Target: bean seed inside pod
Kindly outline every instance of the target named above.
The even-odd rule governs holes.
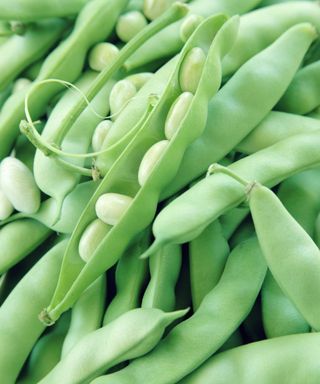
[[[105,223],[111,225],[115,225],[119,221],[130,205],[133,199],[126,195],[115,193],[105,193],[99,197],[96,203],[95,207],[96,213],[99,219],[100,219]]]

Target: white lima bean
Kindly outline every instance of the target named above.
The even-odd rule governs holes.
[[[101,242],[110,229],[110,226],[109,226],[99,219],[96,219],[90,223],[84,231],[80,239],[79,243],[79,247],[78,249],[80,257],[86,262],[90,259],[94,252]]]
[[[195,47],[190,50],[185,57],[180,70],[179,77],[179,81],[181,88],[183,92],[190,92],[195,94],[201,77],[203,68],[206,60],[206,55],[204,51],[199,47]]]
[[[121,111],[136,94],[137,90],[133,83],[130,81],[125,79],[117,82],[112,89],[109,99],[111,117],[115,121]]]
[[[28,214],[32,214],[38,211],[41,200],[40,191],[35,181],[32,173],[26,165],[19,160],[13,157],[8,157],[2,160],[0,168],[0,179],[1,189],[14,208],[18,211]]]
[[[126,195],[115,193],[105,193],[99,197],[96,203],[95,208],[97,217],[105,223],[113,226],[113,225],[117,224],[130,205],[133,199]]]
[[[110,43],[103,42],[97,44],[90,50],[88,61],[89,59],[89,64],[90,68],[94,70],[99,72],[101,71],[111,64],[117,57],[119,53],[119,49],[114,45]]]
[[[181,40],[185,43],[200,24],[204,19],[204,17],[200,15],[193,14],[189,14],[183,21],[180,27],[180,36]]]
[[[165,124],[165,135],[168,140],[172,139],[179,127],[186,114],[193,99],[192,93],[188,92],[184,92],[176,99],[171,108],[168,114]]]
[[[144,2],[143,11],[147,18],[151,20],[153,20],[160,16],[174,3],[178,1],[179,2],[185,2],[185,0],[144,0]]]
[[[97,152],[101,150],[102,149],[102,145],[105,139],[110,131],[111,128],[113,123],[109,120],[102,120],[97,126],[94,131],[92,138],[92,145],[93,151]]]
[[[135,11],[130,11],[119,17],[116,27],[116,32],[119,38],[124,42],[128,42],[147,25],[147,21],[145,17],[141,12]]]
[[[170,142],[167,140],[163,140],[156,143],[152,146],[149,149],[145,154],[141,162],[138,173],[138,179],[140,186],[143,186],[149,177],[154,167],[163,154]]]

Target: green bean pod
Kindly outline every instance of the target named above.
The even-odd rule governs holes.
[[[187,191],[183,193],[160,212],[153,223],[153,231],[156,241],[144,256],[149,255],[165,244],[172,243],[182,243],[192,240],[202,232],[209,224],[227,211],[239,205],[245,198],[245,193],[239,182],[223,174],[214,174],[197,183]],[[295,174],[311,168],[320,163],[320,155],[318,149],[320,142],[320,134],[317,132],[308,134],[296,135],[238,161],[227,168],[236,173],[246,180],[255,180],[271,187],[276,185],[283,180]]]
[[[212,223],[196,238],[190,242],[189,247],[191,290],[193,307],[194,311],[198,308],[204,298],[217,284],[223,272],[227,258],[229,255],[229,247],[227,242],[222,233],[222,229],[219,221],[217,220]]]
[[[222,56],[226,53],[235,37],[238,21],[237,16],[225,23],[225,16],[219,15],[206,20],[201,25],[185,46],[165,91],[135,137],[104,178],[83,213],[74,232],[67,250],[59,284],[56,292],[47,310],[49,315],[53,320],[58,318],[61,313],[70,307],[79,294],[97,277],[115,263],[129,244],[138,233],[149,225],[155,212],[160,192],[169,181],[173,179],[178,169],[181,159],[186,148],[196,137],[200,135],[206,121],[206,114],[208,102],[220,85],[219,66]],[[201,76],[198,87],[187,112],[181,121],[176,124],[177,131],[159,160],[152,169],[147,180],[141,188],[138,178],[139,166],[147,150],[154,144],[163,140],[166,117],[173,103],[181,92],[179,81],[180,68],[184,62],[184,58],[192,47],[201,45],[207,51],[208,55]],[[96,216],[95,206],[100,196],[108,193],[114,193],[126,196],[126,200],[130,200],[130,208],[126,209],[120,220],[108,233],[89,261],[85,266],[78,255],[78,244],[81,236],[86,227]],[[213,73],[212,69],[213,64],[217,69]]]
[[[287,382],[294,383],[300,383],[307,380],[308,384],[314,384],[318,383],[320,378],[319,368],[317,357],[320,350],[320,335],[317,333],[286,336],[252,343],[218,354],[212,357],[199,368],[178,384],[202,384],[206,383],[215,384],[228,384],[232,383],[243,384],[249,384],[260,383],[258,384],[283,383]]]
[[[1,20],[36,21],[43,18],[62,17],[77,15],[89,0],[69,0],[65,2],[61,0],[56,0],[53,2],[49,0],[41,0],[41,7],[37,0],[13,0],[9,2],[2,0],[0,2],[0,8]]]
[[[97,125],[103,118],[98,116],[105,116],[109,113],[108,96],[115,81],[111,80],[105,84],[102,89],[80,116],[67,133],[57,129],[62,120],[68,119],[70,110],[78,101],[81,96],[75,97],[73,89],[68,90],[59,101],[51,113],[49,118],[43,130],[41,137],[49,141],[54,142],[67,152],[83,153],[88,151],[91,143],[91,139],[94,130]],[[37,149],[34,160],[33,170],[36,182],[40,189],[49,196],[54,198],[57,202],[57,210],[56,219],[59,219],[60,209],[67,194],[70,193],[80,180],[80,174],[65,168],[59,163],[55,157],[45,155],[41,150]],[[89,88],[98,74],[88,70],[75,84],[82,92]],[[85,158],[74,158],[71,163],[80,167],[84,165]],[[96,115],[93,110],[100,115]]]
[[[69,316],[66,314],[53,328],[51,331],[43,336],[36,342],[28,360],[27,365],[25,370],[26,372],[23,376],[22,380],[18,380],[18,384],[32,384],[40,381],[43,377],[49,373],[60,360],[63,342],[66,334],[69,321]]]
[[[0,309],[0,381],[3,383],[14,383],[34,344],[45,328],[38,318],[39,312],[51,296],[57,281],[59,271],[61,264],[63,251],[66,245],[66,239],[55,246],[45,255],[36,264],[22,279],[13,290],[2,305]]]
[[[320,105],[320,94],[319,90],[320,82],[320,61],[317,61],[304,67],[298,71],[292,82],[278,103],[276,109],[283,111],[303,115],[310,112]]]
[[[36,248],[53,232],[42,224],[34,220],[28,219],[21,219],[7,224],[1,228],[0,233],[1,254],[0,263],[0,275],[4,273],[34,250]]]
[[[143,296],[141,307],[146,308],[157,308],[166,311],[170,311],[175,308],[176,300],[175,290],[181,267],[181,261],[182,255],[180,246],[173,244],[175,245],[170,245],[161,249],[156,253],[150,257],[149,263],[150,275],[151,277]]]
[[[160,31],[139,48],[126,62],[126,68],[130,70],[134,69],[146,64],[162,58],[166,58],[177,54],[183,47],[183,42],[180,36],[180,29],[184,19],[183,20],[176,22]],[[205,18],[220,13],[224,13],[230,16],[238,14],[242,14],[254,8],[261,0],[243,0],[240,2],[236,0],[218,0],[214,1],[208,0],[195,0],[188,4],[189,10],[189,14],[194,14],[202,16]],[[158,49],[154,49],[155,45]]]
[[[118,262],[115,275],[116,285],[116,294],[107,308],[104,316],[103,323],[105,325],[109,323],[125,313],[140,306],[141,291],[146,278],[146,268],[147,270],[146,260],[140,260],[139,257],[141,251],[146,249],[150,242],[149,238],[151,234],[148,232],[143,232],[139,239],[127,249]]]
[[[253,186],[249,194],[249,205],[258,238],[269,268],[280,287],[284,292],[292,301],[303,316],[316,331],[320,327],[319,316],[319,312],[320,308],[317,300],[317,293],[320,289],[318,275],[320,271],[320,252],[318,248],[310,237],[305,231],[295,220],[285,208],[275,194],[267,188],[257,184]]]
[[[271,44],[282,34],[288,29],[299,23],[308,22],[314,25],[317,30],[320,26],[320,8],[317,2],[298,1],[285,3],[259,9],[242,16],[237,40],[233,48],[225,58],[223,62],[223,75],[229,76],[236,72],[239,67],[252,57]]]
[[[249,212],[248,208],[244,207],[238,207],[231,210],[225,214],[221,216],[219,220],[220,220],[222,232],[224,237],[228,240],[229,240],[234,233],[245,218],[248,214]]]
[[[260,290],[266,271],[266,266],[256,238],[243,243],[231,252],[221,279],[214,289],[205,297],[197,311],[188,319],[177,325],[159,344],[154,350],[145,356],[135,360],[127,367],[113,374],[104,376],[93,381],[92,384],[136,384],[146,382],[150,384],[174,384],[198,367],[220,347],[238,327],[250,310]]]
[[[2,138],[0,148],[0,156],[1,158],[8,153],[19,131],[19,123],[24,117],[24,111],[25,97],[27,93],[33,91],[30,97],[30,102],[29,106],[31,115],[34,120],[38,118],[44,113],[48,103],[60,90],[61,86],[56,84],[52,84],[38,88],[37,82],[47,79],[52,78],[60,79],[72,82],[77,79],[81,72],[86,58],[87,53],[91,46],[96,43],[105,40],[110,34],[122,9],[126,6],[128,0],[92,0],[82,9],[77,18],[73,31],[48,57],[43,64],[39,74],[35,81],[30,88],[21,91],[11,96],[3,107],[0,118],[0,134]]]
[[[85,382],[90,381],[118,363],[143,355],[151,350],[158,343],[162,336],[166,327],[171,323],[185,314],[185,310],[168,313],[165,313],[157,309],[143,309],[139,308],[127,312],[109,324],[89,334],[81,340],[76,345],[45,378],[38,383],[44,384],[55,383],[63,381],[66,384]]]
[[[0,64],[0,91],[4,90],[16,77],[20,73],[31,64],[39,59],[48,52],[61,36],[67,25],[67,23],[59,19],[53,19],[44,21],[31,25],[23,36],[15,35],[9,38],[5,43],[0,46],[0,55],[1,59]],[[0,15],[1,13],[1,3],[0,5]]]
[[[310,331],[310,326],[289,298],[285,295],[272,275],[270,271],[269,271],[263,284],[261,292],[262,304],[262,313],[263,327],[267,337],[271,338],[300,333],[306,333]]]
[[[171,195],[204,173],[212,162],[220,161],[270,112],[292,80],[308,48],[316,36],[314,28],[309,24],[303,24],[294,26],[287,31],[269,47],[258,54],[242,66],[217,94],[212,100],[209,106],[207,125],[205,130],[201,137],[192,144],[186,151],[177,176],[164,193],[162,197],[166,197]]]
[[[274,144],[291,136],[298,134],[307,133],[320,130],[320,121],[315,118],[288,113],[275,111],[271,111],[256,127],[253,131],[248,134],[236,147],[239,152],[246,154],[251,154]]]
[[[106,280],[104,275],[100,277],[90,286],[83,293],[72,309],[70,326],[65,336],[61,352],[61,356],[63,359],[75,345],[84,337],[97,329],[101,326],[106,290]]]

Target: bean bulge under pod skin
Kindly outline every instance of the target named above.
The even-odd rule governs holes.
[[[127,312],[107,325],[89,334],[81,340],[75,346],[60,362],[39,384],[55,384],[61,382],[65,384],[71,384],[87,382],[95,378],[113,366],[119,363],[145,354],[155,347],[161,338],[167,326],[171,323],[185,314],[185,310],[167,313],[157,309],[143,309],[139,308]]]
[[[66,239],[55,246],[45,255],[34,266],[22,279],[15,287],[0,308],[0,382],[6,384],[14,383],[24,363],[38,338],[46,327],[39,321],[38,316],[39,312],[45,306],[52,295],[57,281],[62,259],[63,252],[66,245]]]
[[[33,175],[26,165],[16,158],[8,157],[3,159],[0,166],[0,180],[1,188],[15,209],[21,212],[29,214],[36,213],[40,206],[40,191],[35,182]]]
[[[266,267],[256,237],[240,244],[231,253],[220,281],[212,291],[205,297],[197,311],[188,319],[177,325],[159,344],[155,349],[148,354],[132,362],[128,367],[113,374],[104,376],[93,381],[93,384],[139,384],[143,383],[154,384],[175,384],[184,377],[199,366],[219,348],[239,326],[249,312],[259,292],[266,273]]]
[[[269,340],[265,340],[238,347],[216,355],[211,358],[193,373],[183,380],[178,384],[228,384],[232,383],[243,384],[259,384],[282,383],[299,384],[304,382],[310,384],[315,384],[319,383],[320,377],[320,371],[317,357],[319,356],[320,350],[320,333],[308,333],[304,334],[285,336]]]
[[[268,188],[258,184],[254,184],[249,193],[249,204],[256,231],[261,247],[269,268],[280,287],[284,292],[292,301],[303,316],[315,330],[320,330],[320,307],[318,299],[320,292],[320,282],[319,278],[320,270],[320,252],[318,248],[311,238],[289,213],[275,194]]]

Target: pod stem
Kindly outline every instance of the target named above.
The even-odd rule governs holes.
[[[55,324],[55,321],[50,317],[48,312],[46,308],[40,312],[40,313],[38,317],[41,322],[45,325],[47,326],[51,326]]]
[[[229,168],[221,165],[217,163],[214,163],[209,166],[206,176],[207,177],[215,173],[223,173],[231,177],[246,187],[251,184],[250,182],[240,176]]]

